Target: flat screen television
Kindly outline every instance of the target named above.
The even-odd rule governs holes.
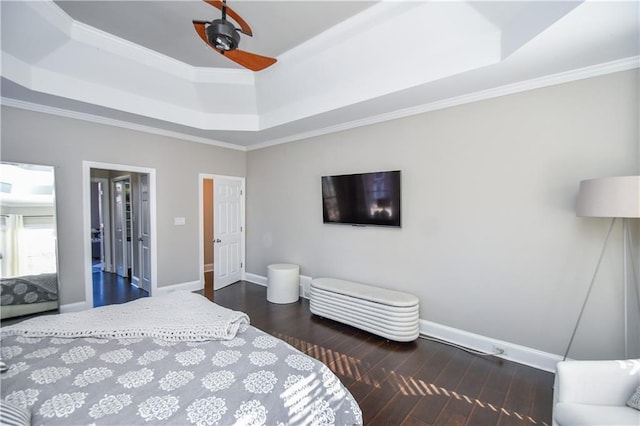
[[[322,176],[323,222],[329,224],[346,224],[364,226],[378,226],[401,227],[401,171],[382,171],[377,172],[330,176]]]

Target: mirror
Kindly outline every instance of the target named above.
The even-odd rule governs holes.
[[[0,314],[2,320],[50,311],[58,310],[57,249],[54,167],[48,166],[1,162],[0,167]]]

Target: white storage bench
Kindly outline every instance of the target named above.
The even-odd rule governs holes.
[[[406,293],[333,278],[317,278],[311,281],[310,290],[310,309],[313,314],[347,324],[395,341],[406,342],[416,340],[419,335],[419,301],[417,297]]]

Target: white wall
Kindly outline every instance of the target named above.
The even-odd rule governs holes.
[[[143,167],[156,169],[158,276],[158,287],[199,281],[199,218],[198,205],[199,173],[245,176],[245,152],[232,150],[109,126],[2,106],[1,115],[2,125],[0,159],[10,161],[50,165],[55,166],[59,253],[60,293],[62,305],[85,301],[82,200],[82,161],[87,161]],[[185,226],[174,226],[174,217],[185,217]]]
[[[598,257],[609,221],[574,217],[574,202],[580,179],[639,173],[638,69],[512,95],[254,151],[247,153],[247,272],[265,276],[268,263],[289,262],[301,264],[301,273],[312,277],[333,276],[414,293],[420,298],[422,319],[555,354],[563,354]],[[320,176],[324,175],[402,169],[402,229],[366,228],[322,224]],[[620,235],[614,236],[570,356],[620,358],[622,349]]]

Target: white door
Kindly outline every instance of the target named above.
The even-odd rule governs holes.
[[[98,200],[97,198],[98,205],[97,207],[99,222],[100,253],[101,270],[104,271],[108,268],[105,267],[106,259],[105,231],[104,221],[105,221],[103,210],[105,206],[104,203],[105,197],[105,193],[104,182],[98,180],[97,184],[98,188]]]
[[[98,200],[99,202],[100,229],[102,241],[102,254],[101,258],[102,266],[102,270],[106,272],[113,272],[112,259],[112,237],[111,212],[109,182],[108,178],[92,178],[90,181],[98,183],[100,196]]]
[[[140,190],[140,221],[139,250],[141,285],[145,291],[150,292],[151,286],[151,254],[150,209],[149,184],[149,174],[141,174],[139,178]]]
[[[215,264],[214,277],[214,290],[219,289],[242,279],[242,222],[241,218],[242,184],[241,180],[228,179],[215,177],[214,182],[214,255]]]
[[[117,180],[113,182],[114,204],[114,238],[115,244],[114,246],[116,271],[117,275],[124,277],[128,276],[127,253],[126,215],[125,188],[125,180]]]

